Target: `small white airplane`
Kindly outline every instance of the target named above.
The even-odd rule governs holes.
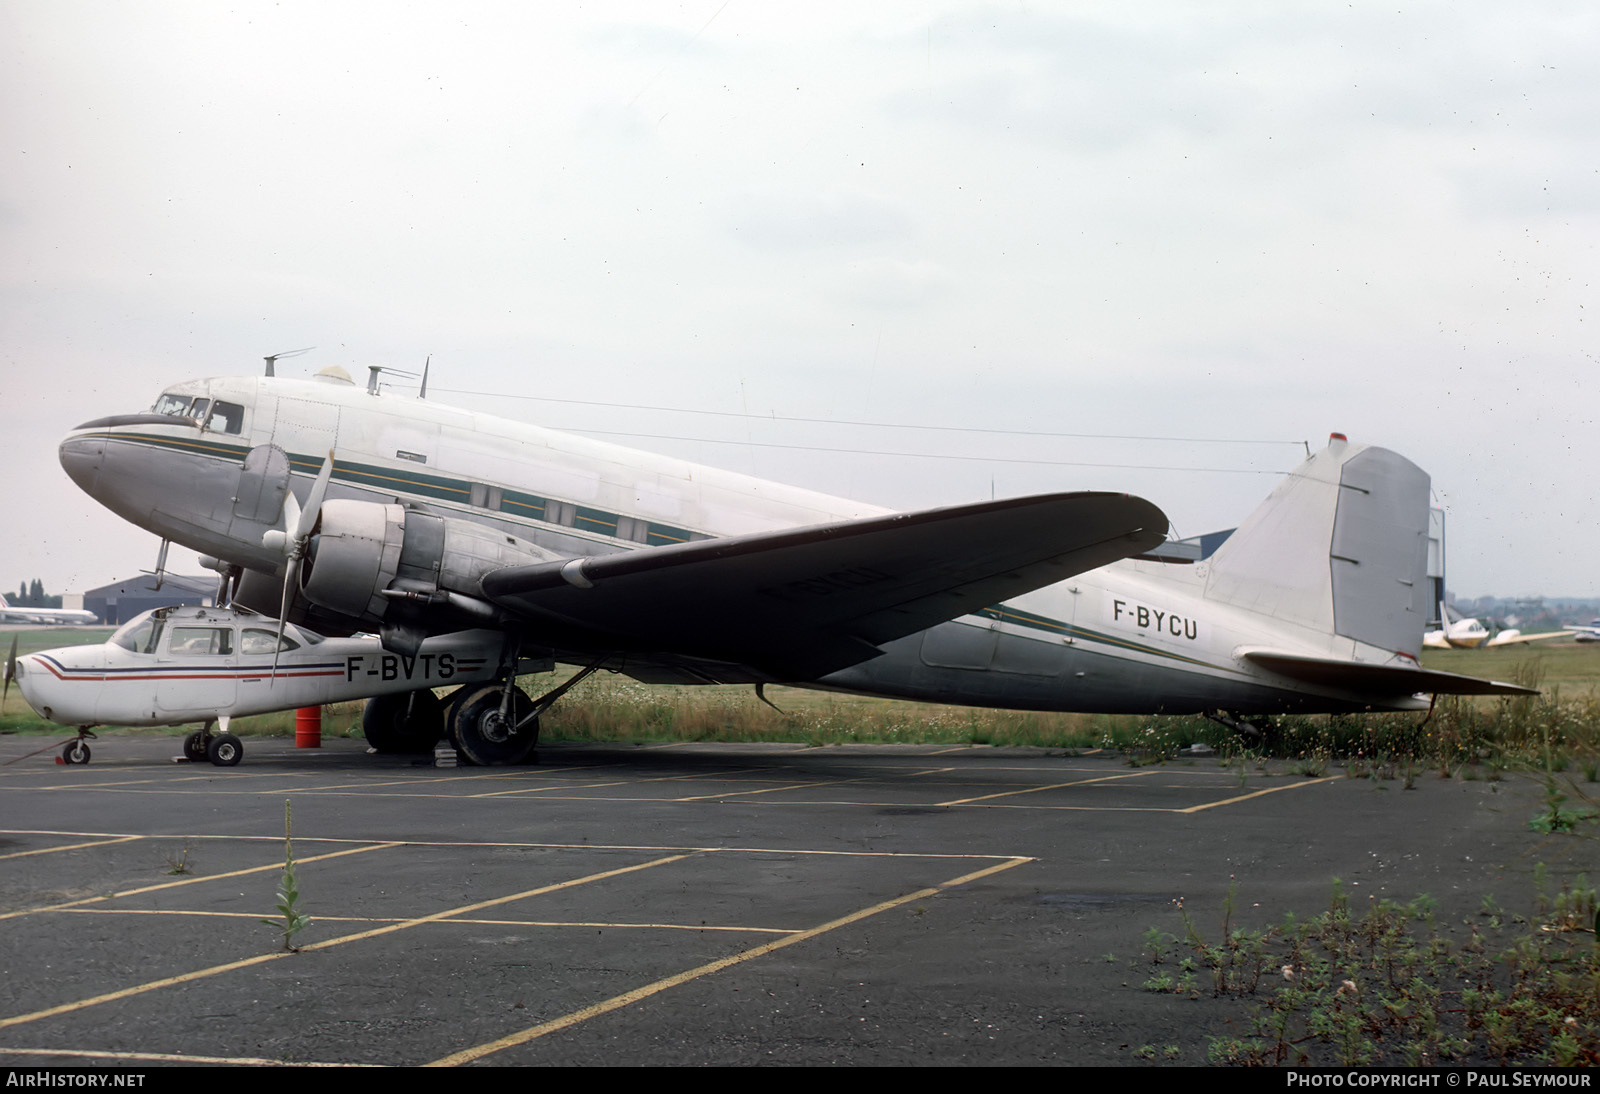
[[[122,626],[104,643],[61,648],[12,657],[7,670],[34,711],[44,718],[84,730],[97,725],[147,726],[206,723],[184,741],[185,757],[231,767],[243,757],[242,743],[227,730],[233,717],[371,697],[367,738],[377,752],[429,750],[437,739],[441,705],[431,688],[450,687],[476,692],[479,713],[499,712],[504,689],[491,683],[499,672],[504,642],[499,631],[465,631],[426,639],[414,657],[385,651],[375,637],[327,638],[241,609],[192,607],[155,608]],[[477,764],[496,762],[495,741],[490,733],[470,742],[468,758]],[[88,763],[90,751],[81,738],[62,749],[67,763]],[[522,662],[518,671],[536,671],[549,666]],[[212,721],[221,725],[221,734],[211,734]]]
[[[1600,642],[1600,619],[1596,619],[1585,625],[1575,625],[1570,628],[1575,642],[1583,643]]]
[[[1292,473],[1211,557],[1200,561],[1159,561],[1168,520],[1152,503],[1119,493],[1059,493],[901,514],[772,482],[381,391],[331,367],[309,381],[270,376],[197,380],[170,386],[149,411],[88,421],[60,444],[62,467],[83,490],[134,524],[207,555],[222,577],[222,599],[333,635],[375,630],[387,652],[415,658],[435,636],[487,628],[505,639],[495,672],[505,709],[545,709],[516,690],[511,667],[517,657],[613,669],[652,682],[786,684],[936,702],[1040,710],[1204,714],[1250,732],[1246,717],[1288,712],[1426,709],[1426,693],[1530,694],[1529,688],[1421,668],[1418,659],[1427,618],[1428,475],[1393,451],[1351,444],[1341,434]],[[514,763],[533,746],[538,719],[498,723],[452,700],[435,730],[474,748],[481,737],[510,734],[497,758]]]
[[[86,610],[41,608],[11,605],[4,595],[0,595],[0,622],[29,623],[52,625],[66,624],[71,625],[94,624],[99,622],[98,616]]]
[[[1485,648],[1524,643],[1570,635],[1574,633],[1571,629],[1524,635],[1518,628],[1506,628],[1492,632],[1476,618],[1452,618],[1452,613],[1442,601],[1439,605],[1439,626],[1430,628],[1424,635],[1424,645],[1431,648]]]

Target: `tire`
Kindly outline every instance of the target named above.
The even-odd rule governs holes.
[[[380,753],[416,753],[430,751],[444,734],[445,724],[444,704],[430,690],[424,689],[410,693],[378,696],[368,700],[363,713],[363,732],[371,748]]]
[[[533,707],[532,700],[519,689],[513,689],[510,723],[501,719],[499,711],[503,692],[502,685],[487,685],[464,694],[452,704],[450,723],[450,739],[459,754],[469,762],[481,766],[514,765],[525,761],[536,747],[539,729],[537,719],[519,732],[512,732],[512,726],[530,713]]]
[[[70,765],[85,765],[90,762],[91,752],[89,746],[81,740],[70,741],[63,747],[62,754],[63,761]]]
[[[197,731],[185,737],[183,744],[183,754],[186,760],[192,762],[203,762],[208,759],[207,742],[203,731]]]
[[[213,764],[220,767],[236,766],[242,758],[243,752],[242,743],[239,738],[229,733],[223,733],[213,737],[207,746],[207,756]]]

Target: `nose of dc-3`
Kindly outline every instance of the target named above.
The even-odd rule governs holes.
[[[105,451],[103,439],[87,435],[80,430],[66,437],[61,443],[58,452],[60,463],[68,475],[79,487],[92,496],[96,496],[95,484],[99,474]]]

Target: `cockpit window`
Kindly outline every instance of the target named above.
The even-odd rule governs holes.
[[[153,618],[133,621],[118,630],[110,639],[111,643],[134,653],[153,653],[160,639],[162,628],[161,622]]]
[[[226,655],[232,652],[232,629],[209,627],[174,627],[169,651],[175,655]]]
[[[218,400],[212,404],[205,426],[208,430],[221,431],[232,434],[239,434],[242,430],[244,410],[240,405]]]
[[[194,397],[178,394],[168,393],[161,396],[153,408],[154,413],[176,417],[189,418],[198,420],[204,417],[209,400],[203,397]]]

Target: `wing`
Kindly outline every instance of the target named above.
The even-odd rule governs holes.
[[[1154,547],[1163,539],[1168,520],[1158,508],[1141,498],[1109,493],[1071,493],[1005,500],[495,570],[481,580],[485,595],[519,619],[528,639],[560,649],[705,659],[754,668],[776,680],[808,680],[878,655],[882,643]]]
[[[1268,650],[1246,650],[1241,653],[1244,658],[1269,670],[1310,684],[1364,693],[1376,698],[1404,696],[1421,693],[1513,696],[1541,694],[1537,689],[1465,675],[1398,665],[1384,665],[1280,653]]]
[[[1530,642],[1572,635],[1571,629],[1533,634],[1527,634],[1502,632],[1489,639],[1485,646],[1491,647]]]

